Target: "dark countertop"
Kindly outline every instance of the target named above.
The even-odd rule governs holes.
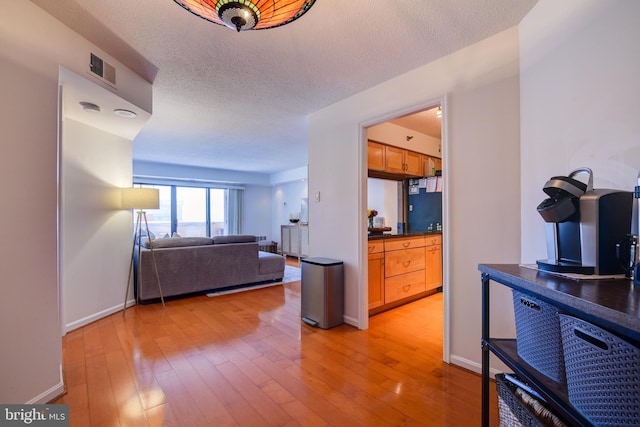
[[[420,236],[437,235],[441,235],[443,231],[432,231],[428,232],[411,232],[396,234],[389,233],[377,234],[368,234],[368,240],[376,240],[385,239],[398,238],[415,237]]]
[[[478,268],[482,272],[489,275],[490,279],[538,297],[569,313],[581,314],[588,321],[595,320],[604,327],[640,342],[640,286],[633,285],[630,279],[574,279],[561,276],[548,272],[520,266],[516,264],[482,264]]]

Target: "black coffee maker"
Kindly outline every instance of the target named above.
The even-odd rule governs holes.
[[[571,172],[568,177],[560,176],[553,177],[545,184],[543,191],[549,196],[536,208],[546,223],[546,235],[547,259],[537,261],[538,267],[543,270],[566,273],[606,275],[621,274],[626,273],[616,254],[616,246],[630,234],[633,194],[629,192],[609,189],[593,189],[593,172],[588,168],[581,168]],[[588,174],[588,182],[584,183],[574,177],[580,174]]]

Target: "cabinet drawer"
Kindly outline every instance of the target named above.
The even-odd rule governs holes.
[[[387,252],[385,254],[385,278],[419,270],[424,270],[425,266],[425,248],[414,248],[399,251]]]
[[[400,239],[385,240],[385,251],[391,251],[407,249],[425,246],[425,236],[418,236],[420,237],[415,237]]]
[[[384,242],[381,240],[376,240],[374,241],[368,241],[368,253],[371,254],[376,253],[380,253],[384,251]]]
[[[430,235],[426,236],[426,244],[427,246],[440,245],[442,244],[442,235],[437,234],[439,235]]]
[[[424,270],[422,270],[385,279],[385,303],[388,303],[409,297],[426,291],[425,280],[425,274]]]

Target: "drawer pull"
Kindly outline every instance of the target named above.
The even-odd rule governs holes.
[[[406,284],[402,286],[402,288],[405,293],[408,292],[409,292],[410,288],[411,288],[411,284]]]
[[[402,246],[406,248],[410,246],[411,243],[409,242],[404,242],[403,241]]]
[[[402,263],[405,268],[409,266],[411,262],[411,260],[405,260],[407,261],[402,261]]]
[[[369,252],[373,251],[375,248],[375,246],[369,246],[368,249],[369,247]]]

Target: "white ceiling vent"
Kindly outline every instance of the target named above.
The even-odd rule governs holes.
[[[91,52],[90,57],[89,72],[111,86],[116,87],[116,71],[115,67],[105,61],[97,56]]]

